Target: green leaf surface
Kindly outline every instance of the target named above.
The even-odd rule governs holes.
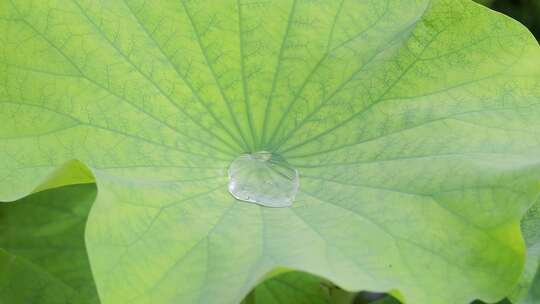
[[[91,272],[84,241],[84,230],[88,213],[96,195],[95,185],[78,185],[49,190],[32,195],[19,201],[0,205],[0,303],[19,304],[88,304],[99,303],[97,293]]]
[[[527,256],[524,273],[522,275],[519,283],[512,295],[511,299],[515,303],[532,304],[540,302],[540,201],[537,201],[528,211],[524,217],[521,224],[523,233],[527,247]]]
[[[280,267],[304,271],[323,277],[348,290],[398,291],[405,303],[466,303],[476,298],[492,303],[508,295],[518,280],[524,263],[524,246],[518,222],[539,193],[540,137],[540,49],[530,33],[515,21],[466,0],[404,0],[328,1],[294,0],[255,1],[166,0],[162,1],[0,0],[0,200],[14,200],[37,190],[95,180],[99,190],[87,222],[86,245],[100,298],[103,304],[132,303],[239,303],[264,275]],[[236,200],[227,192],[227,167],[237,156],[260,150],[277,154],[300,172],[300,189],[291,208],[268,208]]]
[[[495,0],[475,0],[476,2],[484,5],[487,6],[491,5],[494,1]]]
[[[325,280],[309,274],[300,272],[287,272],[271,278],[259,284],[248,296],[242,303],[245,304],[352,304],[355,294],[347,292],[336,287],[329,282]]]
[[[389,296],[387,296],[383,298],[375,301],[369,304],[399,304],[401,303],[394,298]]]
[[[529,304],[534,304],[539,302],[540,300],[540,267],[537,267],[535,275],[530,283],[529,287],[528,292],[523,300],[518,303]]]

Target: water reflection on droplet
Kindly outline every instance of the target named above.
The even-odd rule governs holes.
[[[299,187],[299,175],[297,170],[289,164],[279,155],[264,151],[242,155],[235,159],[231,164],[228,171],[229,181],[229,191],[236,199],[269,207],[287,207],[291,206]]]

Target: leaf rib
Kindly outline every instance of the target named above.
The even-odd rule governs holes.
[[[236,128],[242,140],[246,152],[252,150],[252,149],[249,145],[244,133],[240,127],[239,123],[231,107],[231,103],[230,101],[224,92],[223,88],[217,77],[213,66],[210,62],[207,50],[203,45],[201,35],[196,25],[190,10],[188,8],[184,0],[180,0],[180,1],[193,29],[195,36],[197,42],[204,58],[207,66],[221,95],[222,99],[225,104],[232,121]]]
[[[203,125],[175,102],[170,95],[165,93],[161,87],[147,74],[142,71],[130,58],[119,49],[117,45],[112,42],[107,36],[91,18],[77,0],[72,0],[73,2],[99,35],[127,62],[156,89],[160,92],[160,94],[166,98],[169,102],[172,105],[189,119],[200,128],[229,147],[234,150],[227,141],[223,139]],[[176,132],[180,133],[179,131]]]
[[[151,145],[173,150],[179,152],[210,159],[213,159],[221,161],[228,161],[228,159],[224,159],[203,154],[199,154],[191,151],[168,145],[158,142],[142,137],[118,130],[107,127],[97,125],[79,120],[79,119],[66,113],[60,112],[54,109],[46,107],[42,105],[29,103],[24,101],[13,102],[1,101],[0,100],[0,104],[5,103],[23,105],[28,106],[35,107],[57,113],[62,115],[62,116],[70,118],[77,122],[77,125],[71,127],[82,127],[86,126],[92,128],[98,129],[120,135],[127,138],[131,138],[135,140],[140,141],[147,143]],[[20,135],[18,138],[22,138]]]
[[[181,263],[198,247],[214,232],[226,216],[233,210],[236,205],[237,207],[237,202],[232,199],[230,204],[222,213],[217,220],[203,236],[175,261],[175,263],[168,268],[156,282],[151,289],[154,289],[161,284],[180,263]],[[128,301],[128,303],[135,302],[141,296],[137,295]]]
[[[361,31],[334,47],[330,48],[334,33],[336,24],[343,7],[345,0],[343,0],[340,4],[332,25],[330,33],[328,38],[326,50],[309,73],[302,83],[299,89],[295,93],[292,100],[288,104],[286,109],[281,116],[276,127],[271,135],[267,145],[273,147],[276,136],[278,136],[279,132],[292,108],[297,101],[311,79],[319,69],[324,61],[334,52],[361,36],[380,22],[388,11],[388,1],[386,2],[387,8],[384,14],[382,14],[370,25]]]
[[[172,125],[161,120],[154,115],[146,111],[142,108],[138,106],[133,102],[113,91],[109,88],[91,78],[87,76],[75,62],[57,46],[44,34],[38,30],[29,22],[23,17],[13,2],[13,0],[10,0],[14,8],[19,15],[22,22],[46,42],[61,55],[62,55],[73,68],[75,68],[80,75],[80,77],[86,80],[95,86],[105,91],[119,99],[124,101],[131,106],[140,112],[150,117],[157,122],[158,122],[170,129],[176,133],[189,138],[195,141],[201,142],[198,139],[189,137]],[[207,144],[209,143],[204,143],[210,148],[217,149],[212,145]],[[228,152],[229,155],[235,155],[231,152]]]
[[[274,72],[271,89],[267,100],[266,107],[264,115],[261,139],[261,143],[265,143],[269,117],[272,109],[272,103],[274,98],[274,94],[277,86],[277,80],[281,69],[285,47],[292,25],[295,12],[296,12],[297,0],[293,0],[293,2],[288,16],[286,28],[282,40],[278,55],[276,66],[274,69]]]
[[[326,98],[311,112],[299,123],[283,137],[280,141],[276,143],[276,148],[279,149],[283,145],[300,129],[309,121],[309,119],[317,113],[336,95],[349,83],[355,79],[355,77],[363,71],[381,54],[393,45],[394,39],[402,35],[410,32],[416,23],[412,23],[414,24],[404,30],[399,32],[389,41],[385,43],[379,48],[357,69],[344,81]]]
[[[240,62],[242,82],[244,101],[246,109],[246,113],[248,124],[253,142],[254,145],[257,146],[257,137],[255,133],[253,118],[250,99],[249,96],[249,91],[248,82],[246,78],[245,69],[245,53],[244,49],[245,45],[244,39],[244,29],[243,22],[242,5],[241,0],[237,0],[238,20],[239,39],[240,57]]]
[[[353,114],[343,121],[337,124],[333,127],[326,130],[322,132],[317,135],[307,139],[297,144],[285,149],[280,152],[285,153],[293,150],[305,145],[318,139],[332,132],[337,129],[341,128],[360,115],[367,112],[376,105],[380,103],[383,99],[401,80],[415,65],[418,61],[421,55],[427,50],[429,45],[435,41],[438,36],[441,32],[437,32],[432,38],[424,47],[420,54],[416,56],[415,60],[412,61],[402,72],[384,91],[376,100],[366,107],[360,111]],[[325,103],[327,103],[335,94],[318,107],[305,118],[299,125],[300,127],[307,122],[314,115],[321,110]],[[296,131],[292,132],[287,138],[286,136],[285,142],[280,143],[280,145],[285,144],[288,139],[300,128],[295,128]],[[353,77],[348,79],[352,80],[355,75]]]
[[[205,110],[213,119],[217,124],[221,126],[226,133],[236,142],[239,143],[239,139],[224,125],[222,121],[217,118],[215,114],[204,100],[200,95],[195,89],[192,84],[180,71],[177,65],[173,63],[171,57],[167,55],[161,45],[156,41],[154,37],[143,24],[136,13],[134,12],[132,7],[128,4],[127,4],[126,0],[122,0],[140,27],[144,32],[147,37],[151,40],[156,47],[165,58],[168,64],[173,68],[175,72],[182,80],[190,90],[193,94],[198,102],[203,106]]]

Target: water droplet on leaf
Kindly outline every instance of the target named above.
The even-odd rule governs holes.
[[[242,155],[235,159],[231,164],[228,171],[229,181],[229,191],[236,199],[269,207],[286,207],[291,206],[299,187],[299,175],[297,170],[289,164],[280,155],[264,151]]]

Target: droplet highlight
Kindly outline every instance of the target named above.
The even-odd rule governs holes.
[[[287,207],[291,206],[299,188],[299,174],[296,169],[286,162],[284,158],[277,154],[265,151],[261,151],[255,153],[242,155],[235,159],[231,164],[228,171],[229,183],[228,187],[229,191],[236,199],[269,207]]]

